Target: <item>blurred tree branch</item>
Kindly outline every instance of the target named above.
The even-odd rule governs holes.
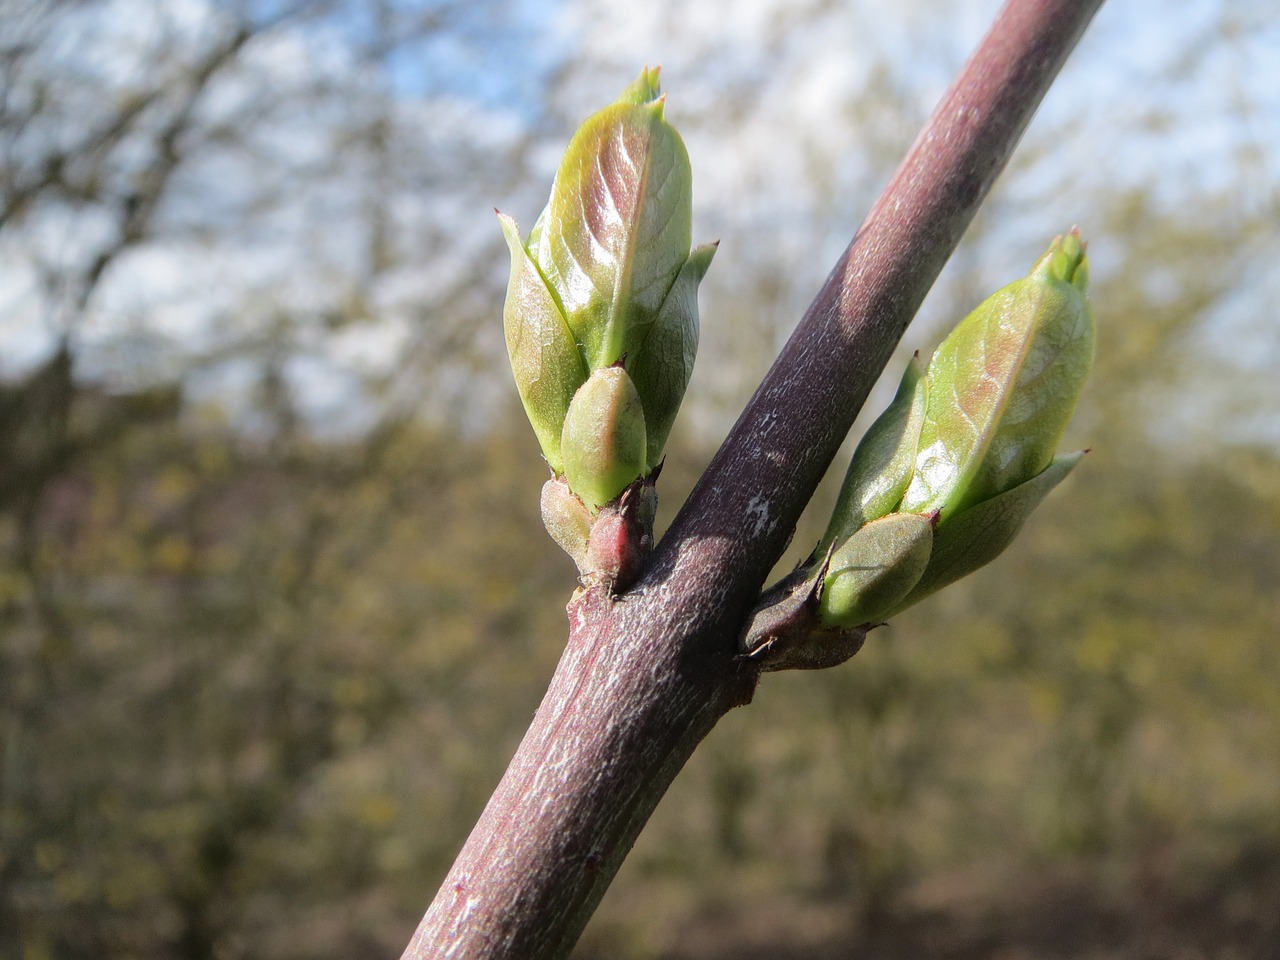
[[[755,668],[734,658],[735,642],[751,604],[890,354],[1009,156],[1048,87],[1102,0],[1010,0],[925,127],[664,538],[637,586],[620,599],[594,588],[571,602],[568,645],[533,724],[404,955],[408,958],[547,958],[567,955],[656,804],[695,747],[730,708],[749,702],[757,679]]]
[[[259,17],[248,7],[211,13],[208,20],[176,40],[159,4],[136,27],[142,54],[123,43],[109,51],[128,65],[104,80],[91,63],[79,73],[58,60],[84,41],[67,28],[78,12],[92,17],[87,5],[30,5],[20,21],[6,18],[0,58],[0,232],[27,240],[17,248],[31,261],[55,343],[51,356],[21,377],[0,380],[0,539],[12,548],[0,579],[0,617],[6,630],[0,665],[0,710],[7,751],[0,777],[0,954],[37,940],[46,900],[23,892],[40,888],[31,851],[44,837],[73,838],[59,808],[77,804],[78,782],[65,783],[54,803],[42,794],[42,744],[56,737],[67,700],[88,701],[72,692],[93,667],[92,631],[112,620],[109,578],[84,577],[57,547],[85,536],[79,492],[96,487],[115,499],[110,478],[143,448],[162,460],[161,477],[201,477],[200,449],[223,456],[209,440],[165,449],[183,406],[183,388],[164,378],[143,387],[101,383],[79,333],[92,323],[127,255],[175,240],[172,205],[190,199],[189,176],[221,141],[252,149],[247,119],[291,95],[271,88],[226,107],[228,87],[252,78],[255,41],[288,21],[322,13],[331,3],[298,0]],[[261,570],[286,553],[282,582],[262,605],[274,604],[275,628],[242,634],[265,664],[262,702],[240,711],[240,734],[186,711],[176,749],[181,790],[203,798],[204,812],[189,824],[191,845],[152,852],[165,888],[153,913],[173,912],[170,937],[182,956],[210,956],[229,923],[218,907],[259,833],[281,820],[297,793],[281,784],[301,782],[337,751],[332,708],[299,675],[295,660],[311,633],[303,613],[315,591],[317,557],[333,538],[328,493],[363,479],[402,423],[387,416],[373,440],[334,478],[320,469],[304,441],[277,443],[254,463],[269,486],[284,484],[297,517],[279,510],[285,532],[267,536],[258,556],[232,558]],[[204,502],[183,515],[154,496],[126,523],[144,550],[170,543],[174,558],[165,578],[178,600],[153,606],[162,619],[197,621],[216,634],[221,615],[198,590],[180,593],[208,554],[203,515],[219,512],[217,482],[204,487]],[[151,670],[172,671],[184,705],[158,711],[176,719],[212,670],[207,648],[196,642],[175,659],[162,641],[144,655]],[[102,952],[108,926],[86,897],[69,937]],[[260,738],[272,758],[248,777],[236,771],[224,744]],[[209,746],[209,734],[222,741],[211,762],[219,774],[189,776],[188,760]],[[66,245],[32,241],[51,220],[74,224]],[[287,385],[263,404],[287,407],[292,401]],[[172,781],[148,797],[132,796],[141,809],[172,787]],[[266,356],[267,374],[278,373],[280,348]],[[221,663],[229,644],[214,642],[212,663]],[[117,561],[117,583],[137,572]],[[139,638],[146,636],[145,617],[131,625]],[[165,764],[151,755],[152,772]],[[253,355],[239,342],[237,356]]]

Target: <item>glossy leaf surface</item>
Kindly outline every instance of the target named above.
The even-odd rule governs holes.
[[[690,251],[692,178],[687,151],[677,132],[665,121],[661,98],[639,103],[618,101],[588,119],[574,136],[561,163],[532,252],[549,284],[558,291],[565,315],[589,367],[596,370],[618,361],[630,343],[643,342]],[[636,81],[623,96],[638,97]],[[649,84],[644,95],[657,95],[656,84]]]
[[[914,473],[901,507],[912,512],[940,511],[944,518],[1037,474],[1048,463],[1091,364],[1093,352],[1093,321],[1084,297],[1083,251],[1076,234],[1057,240],[1028,276],[998,291],[961,322],[936,350],[926,373],[928,400]]]

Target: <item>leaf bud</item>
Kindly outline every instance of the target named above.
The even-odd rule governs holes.
[[[548,463],[557,474],[585,473],[567,468],[563,436],[574,398],[591,377],[624,361],[646,438],[639,474],[650,472],[660,461],[663,448],[691,376],[698,340],[697,289],[716,250],[712,244],[690,251],[692,176],[687,152],[679,134],[666,122],[657,69],[646,69],[614,102],[589,118],[574,135],[559,166],[549,200],[525,242],[513,219],[499,217],[513,259],[503,322],[517,388]],[[570,474],[569,483],[596,511],[601,473],[591,469],[593,489],[585,494]],[[587,441],[580,433],[571,446],[585,455]],[[627,484],[605,483],[615,497]],[[610,450],[615,437],[598,445]]]
[[[819,612],[823,626],[847,628],[876,623],[900,605],[921,579],[928,565],[933,543],[933,518],[916,514],[894,513],[872,521],[847,538],[831,555],[819,601]]]
[[[778,668],[834,663],[851,648],[834,645],[829,631],[863,631],[991,561],[1011,543],[1034,508],[1072,470],[1082,454],[1055,457],[1055,448],[1073,411],[1093,360],[1095,324],[1086,297],[1088,262],[1078,231],[1056,239],[1027,275],[988,298],[944,339],[923,371],[915,359],[908,365],[894,400],[869,429],[854,453],[827,530],[807,565],[782,582],[787,588],[767,593],[742,641],[742,651]],[[816,597],[816,626],[809,613]]]
[[[594,371],[574,396],[567,412],[562,434],[561,455],[565,478],[572,490],[593,513],[618,495],[644,472],[647,443],[645,422],[639,395],[632,380],[621,364]]]

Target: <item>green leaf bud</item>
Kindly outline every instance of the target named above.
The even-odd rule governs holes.
[[[831,556],[819,602],[819,615],[823,626],[850,628],[877,622],[900,605],[921,579],[929,563],[933,541],[932,518],[915,514],[891,514],[868,523],[845,540]]]
[[[823,630],[864,630],[991,561],[1010,544],[1034,508],[1073,468],[1081,454],[1054,458],[1055,448],[1076,404],[1094,356],[1095,325],[1086,297],[1088,262],[1078,231],[1056,239],[1027,275],[988,298],[946,337],[923,372],[915,359],[904,374],[895,398],[863,437],[848,468],[832,518],[809,563],[786,580],[789,590],[767,599],[754,614],[743,648],[748,656],[767,650],[806,652],[807,662],[835,662],[824,650]],[[794,597],[816,596],[817,627],[806,619],[807,606]],[[798,664],[797,655],[788,654],[778,663]],[[805,595],[799,586],[822,585]]]
[[[574,396],[566,415],[561,443],[561,457],[565,477],[571,489],[593,513],[620,494],[629,484],[644,473],[647,446],[646,427],[640,397],[630,377],[620,364],[594,371]]]
[[[1030,514],[1049,492],[1067,476],[1083,456],[1083,451],[1055,458],[1044,471],[1024,483],[969,508],[939,524],[934,531],[933,546],[928,565],[919,581],[902,602],[890,612],[896,613],[918,602],[934,592],[987,564],[1009,546]]]
[[[513,260],[505,317],[509,350],[521,396],[549,464],[561,473],[560,432],[571,399],[591,373],[624,361],[641,402],[647,435],[644,469],[656,467],[691,375],[698,339],[697,288],[713,257],[714,245],[690,251],[692,178],[687,151],[678,133],[666,121],[657,70],[646,68],[615,102],[589,118],[574,135],[559,166],[549,200],[524,244],[510,218],[501,219]]]
[[[1001,289],[965,318],[940,345],[926,369],[927,401],[913,476],[900,506],[906,512],[940,512],[941,523],[969,507],[1037,477],[1048,465],[1093,361],[1095,333],[1093,318],[1085,297],[1087,263],[1078,232],[1056,240],[1027,276]]]
[[[833,543],[847,537],[869,522],[892,512],[900,501],[911,479],[925,407],[925,383],[918,358],[914,357],[909,361],[893,401],[870,427],[858,445],[845,476],[837,502],[827,530],[814,553],[822,554]]]

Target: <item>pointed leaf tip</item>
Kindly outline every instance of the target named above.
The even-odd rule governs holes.
[[[641,72],[638,78],[626,87],[619,96],[616,102],[637,105],[643,105],[655,102],[663,97],[660,82],[660,73],[661,67],[646,67]]]
[[[1087,247],[1078,228],[1074,227],[1067,234],[1056,238],[1037,266],[1050,279],[1075,286],[1083,293],[1087,286],[1088,270]]]

